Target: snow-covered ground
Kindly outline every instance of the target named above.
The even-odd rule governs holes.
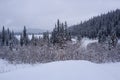
[[[19,41],[20,39],[20,35],[15,35],[15,36]],[[43,35],[33,35],[38,38],[40,37],[43,37]],[[32,39],[32,35],[28,35],[29,39],[31,40]]]
[[[31,67],[31,65],[29,64],[20,64],[14,65],[16,64],[12,65],[14,64],[9,64],[7,61],[0,59],[0,75],[2,73],[9,72],[19,69],[23,68],[21,69]],[[0,80],[1,80],[1,79],[0,78]]]
[[[81,41],[81,43],[82,47],[86,48],[88,44],[96,42],[97,42],[99,41],[95,39],[83,38]]]
[[[81,61],[82,60],[78,61],[65,61],[55,62],[44,64],[39,64],[32,66],[31,66],[24,68],[20,68],[9,72],[1,73],[0,74],[0,80],[120,80],[120,63],[111,63],[101,64],[97,64],[86,61]],[[0,64],[0,65],[4,63],[5,62],[1,63]]]

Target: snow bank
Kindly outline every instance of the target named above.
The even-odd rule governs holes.
[[[40,64],[32,67],[21,69],[14,71],[5,73],[1,73],[0,76],[0,80],[120,80],[120,63],[101,64],[96,64],[86,61],[62,61],[64,62],[60,61],[62,62],[54,62],[46,64]]]
[[[73,44],[77,43],[77,39],[73,38],[71,39],[73,43]]]
[[[88,44],[96,42],[97,42],[99,41],[95,39],[83,38],[81,41],[82,45],[81,43],[82,47],[86,48]]]
[[[34,37],[40,38],[38,37],[43,37],[43,35],[38,35],[40,34],[36,35],[38,34],[34,35]],[[19,41],[20,39],[20,35],[15,35],[15,36]],[[32,35],[28,35],[29,39],[31,40],[32,39]]]
[[[31,67],[31,65],[29,64],[20,64],[14,65],[16,64],[12,65],[14,64],[9,64],[7,61],[0,59],[0,75],[2,73],[9,72],[19,69],[23,68],[21,69]],[[0,78],[0,80],[1,80],[1,79]]]

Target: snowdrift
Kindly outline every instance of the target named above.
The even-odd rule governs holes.
[[[99,64],[95,64],[87,61],[83,61],[79,60],[81,61],[65,61],[55,62],[44,64],[38,64],[30,67],[17,69],[16,70],[4,73],[0,73],[0,80],[120,80],[120,63]]]

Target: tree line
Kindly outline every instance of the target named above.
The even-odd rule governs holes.
[[[73,36],[76,35],[74,36],[79,35],[81,35],[83,37],[93,38],[97,38],[98,36],[98,34],[100,30],[104,30],[106,32],[106,36],[110,35],[112,32],[112,30],[115,30],[116,31],[116,35],[119,39],[120,37],[120,11],[118,8],[117,10],[108,12],[107,14],[102,14],[98,16],[92,18],[86,21],[79,23],[81,24],[74,25],[69,28],[70,31]]]
[[[72,36],[85,37],[87,37],[93,39],[98,39],[98,42],[103,44],[104,42],[104,44],[108,43],[108,46],[116,47],[114,46],[117,44],[118,40],[119,37],[120,39],[120,9],[116,9],[118,10],[108,12],[107,14],[102,14],[98,16],[92,18],[87,21],[81,22],[80,24],[74,25],[70,27],[69,26],[69,31],[70,31]]]
[[[24,31],[22,31],[20,36],[20,40],[18,40],[15,36],[14,31],[10,31],[8,27],[7,31],[3,25],[3,28],[0,34],[0,45],[3,46],[7,46],[12,47],[17,45],[22,46],[27,46],[31,45],[33,46],[42,45],[46,44],[50,46],[51,45],[55,45],[57,44],[61,46],[62,48],[63,43],[64,45],[66,41],[71,41],[71,35],[69,31],[68,32],[67,23],[68,22],[62,23],[58,20],[57,19],[57,24],[56,22],[55,27],[51,33],[47,31],[48,32],[44,32],[43,35],[42,33],[43,37],[35,37],[34,33],[33,35],[32,33],[32,38],[31,40],[29,39],[26,27],[25,25],[23,30]]]

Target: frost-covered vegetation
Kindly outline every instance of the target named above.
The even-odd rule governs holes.
[[[43,37],[35,37],[34,33],[33,35],[32,33],[32,37],[30,40],[28,36],[26,27],[24,26],[23,32],[21,33],[19,41],[16,37],[15,38],[14,32],[9,30],[9,29],[6,30],[3,25],[2,33],[1,31],[0,36],[0,58],[8,61],[11,63],[18,63],[16,64],[23,63],[33,63],[31,64],[38,63],[43,63],[55,61],[68,60],[86,60],[98,63],[111,62],[119,62],[120,60],[120,44],[118,44],[118,38],[117,34],[116,27],[110,27],[110,29],[105,28],[105,30],[102,26],[101,29],[98,31],[96,40],[91,41],[88,45],[87,41],[86,43],[84,43],[85,39],[84,40],[84,35],[80,34],[75,36],[71,35],[71,33],[68,28],[67,23],[68,22],[62,23],[61,23],[58,19],[57,24],[55,24],[55,27],[51,33],[48,32],[44,32],[43,35]],[[91,38],[93,39],[96,36],[92,35],[90,36],[95,36]],[[116,13],[118,11],[117,9]],[[88,34],[90,33],[85,33]],[[51,37],[50,35],[51,34]]]

